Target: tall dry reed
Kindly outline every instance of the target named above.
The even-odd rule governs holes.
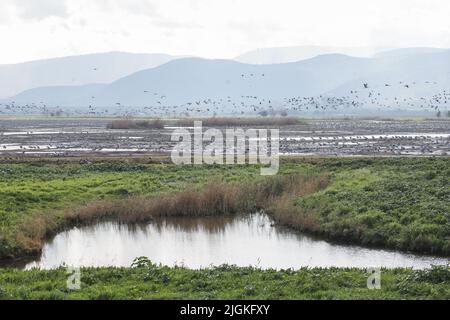
[[[264,209],[277,220],[284,224],[294,225],[298,223],[312,223],[304,217],[299,217],[294,204],[295,200],[300,196],[312,193],[326,187],[329,178],[323,176],[294,174],[262,178],[254,182],[235,184],[220,182],[211,183],[207,185],[178,192],[151,196],[131,196],[121,199],[99,200],[74,209],[36,214],[25,220],[18,233],[17,240],[21,248],[28,253],[35,253],[41,250],[44,240],[59,231],[75,226],[89,224],[103,220],[113,220],[125,223],[142,222],[151,220],[156,217],[183,216],[203,216],[248,213]]]

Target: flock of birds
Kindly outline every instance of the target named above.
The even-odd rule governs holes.
[[[167,103],[167,94],[148,89],[144,90],[140,89],[136,94],[148,94],[148,105],[136,107],[121,101],[116,102],[110,106],[97,106],[95,102],[96,97],[91,95],[91,103],[86,106],[80,106],[76,108],[65,108],[58,106],[49,106],[43,101],[24,104],[20,104],[13,101],[0,103],[0,114],[21,114],[54,116],[73,115],[106,116],[104,115],[121,116],[146,115],[173,116],[188,116],[228,114],[233,115],[265,115],[274,114],[291,115],[306,113],[320,113],[358,110],[362,108],[369,108],[382,112],[387,110],[402,109],[429,111],[441,114],[441,109],[448,112],[450,104],[450,90],[439,90],[439,84],[435,81],[411,82],[397,81],[396,83],[372,84],[363,82],[359,88],[350,90],[347,94],[340,96],[325,95],[286,97],[280,100],[250,95],[230,96],[203,98],[179,104],[173,104]],[[415,89],[418,85],[427,86],[434,95],[420,97]],[[244,73],[235,76],[246,79],[271,76],[265,74]],[[394,89],[403,94],[392,96],[388,95],[388,89]],[[97,71],[96,66],[92,70]]]
[[[153,115],[160,116],[239,115],[292,115],[313,113],[326,114],[330,112],[346,112],[367,108],[380,111],[404,109],[430,111],[441,117],[441,110],[447,112],[444,116],[450,116],[450,90],[443,90],[437,81],[411,82],[398,81],[389,83],[375,84],[364,82],[357,88],[348,90],[346,94],[339,96],[326,95],[286,97],[282,99],[275,99],[254,95],[246,95],[203,98],[175,105],[168,103],[168,94],[148,89],[140,89],[137,93],[148,95],[149,105],[140,107],[131,106],[119,100],[109,107],[96,106],[96,96],[91,96],[92,103],[84,107],[67,109],[57,106],[49,106],[43,101],[26,104],[18,104],[13,101],[0,103],[0,115],[43,115],[55,117],[68,115],[111,116]],[[361,154],[374,153],[402,154],[407,153],[431,153],[438,149],[445,151],[449,149],[449,137],[435,137],[424,135],[418,135],[413,137],[364,135],[347,137],[336,135],[329,138],[324,137],[291,139],[284,136],[280,142],[281,152],[290,153],[300,150],[313,153],[323,152],[341,154],[357,152]],[[86,150],[93,151],[150,151],[162,152],[171,147],[167,137],[158,132],[139,141],[126,137],[120,139],[113,133],[101,132],[97,134],[82,131],[76,133],[62,132],[41,138],[42,144],[33,144],[35,140],[21,136],[23,143],[15,145],[14,143],[2,144],[0,150],[26,152],[48,152],[53,150],[66,151]],[[270,77],[268,74],[236,74],[236,76],[250,81],[256,77]],[[426,85],[433,94],[426,96],[421,96],[417,93]],[[26,137],[34,136],[33,132],[27,132]],[[0,131],[0,139],[4,141],[5,137]],[[36,136],[41,135],[37,131]]]

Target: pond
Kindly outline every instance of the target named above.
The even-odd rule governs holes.
[[[211,265],[230,264],[268,268],[331,267],[403,267],[424,268],[434,264],[449,264],[449,259],[395,252],[391,251],[330,243],[274,224],[268,216],[262,213],[255,213],[250,215],[191,218],[172,218],[158,219],[146,224],[125,225],[113,222],[104,222],[91,226],[76,228],[60,233],[52,240],[45,244],[40,258],[26,265],[27,269],[37,267],[45,269],[54,268],[64,264],[74,266],[130,266],[135,257],[146,256],[154,262],[170,266],[181,265],[191,268],[207,267]]]

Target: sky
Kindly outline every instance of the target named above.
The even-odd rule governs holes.
[[[232,0],[0,0],[0,64],[16,63],[25,61],[80,54],[115,51],[193,55],[210,58],[232,58],[249,50],[268,47],[310,45],[349,47],[415,47],[419,46],[450,47],[450,1],[444,0]]]

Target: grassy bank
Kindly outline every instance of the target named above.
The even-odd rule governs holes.
[[[328,182],[327,177],[318,175],[298,174],[271,177],[242,183],[209,182],[205,185],[176,192],[168,192],[152,196],[134,195],[121,199],[97,200],[85,205],[71,209],[57,210],[36,214],[26,218],[19,228],[16,237],[17,243],[25,255],[39,253],[43,246],[45,239],[59,231],[75,226],[90,224],[103,220],[111,220],[130,223],[151,221],[155,217],[205,216],[255,212],[262,209],[267,209],[284,200],[286,194],[301,196],[315,192],[325,187]]]
[[[395,249],[438,254],[450,256],[450,158],[392,158],[390,159],[373,159],[320,161],[316,166],[330,174],[332,181],[327,188],[313,194],[297,198],[293,201],[282,202],[280,207],[273,211],[273,216],[282,223],[298,229],[308,231],[327,238],[348,241],[368,246],[386,247]]]
[[[333,239],[340,239],[364,245],[387,247],[396,249],[439,254],[450,256],[450,158],[434,159],[417,158],[403,159],[396,159],[331,162],[326,165],[333,174],[333,181],[328,188],[311,195],[294,199],[294,210],[280,210],[279,220],[294,227],[306,230]]]
[[[310,269],[304,268],[297,271],[289,270],[262,270],[250,267],[242,268],[231,266],[223,266],[200,270],[193,270],[177,267],[170,268],[155,265],[142,259],[139,264],[133,268],[82,268],[81,273],[81,289],[72,291],[66,287],[67,275],[65,268],[53,270],[39,270],[21,271],[10,269],[0,269],[0,299],[450,299],[450,267],[443,266],[421,271],[414,271],[410,269],[381,269],[381,289],[367,289],[368,274],[362,269],[331,268],[327,269],[315,268]]]
[[[154,159],[143,158],[125,159],[95,159],[41,160],[37,159],[15,160],[1,159],[0,164],[0,258],[18,257],[39,252],[43,239],[63,228],[100,219],[115,219],[130,221],[151,219],[152,215],[219,214],[226,212],[249,211],[263,206],[279,223],[334,239],[369,245],[422,252],[450,255],[450,158],[423,158],[283,158],[278,177],[262,178],[257,166],[179,166],[155,163]]]
[[[231,183],[240,179],[251,179],[258,176],[258,168],[237,167],[229,168],[216,166],[206,169],[202,167],[184,167],[162,164],[154,164],[152,160],[140,159],[133,161],[122,159],[94,159],[62,162],[51,160],[34,160],[21,162],[0,164],[0,257],[5,258],[22,256],[35,252],[36,244],[28,242],[28,238],[35,239],[39,238],[39,234],[32,235],[23,234],[30,222],[36,220],[42,224],[40,229],[35,227],[39,231],[45,229],[55,230],[61,222],[60,218],[67,210],[80,208],[99,201],[106,201],[124,200],[130,197],[153,196],[185,190],[189,187],[196,187],[206,184],[209,179],[218,180]]]

